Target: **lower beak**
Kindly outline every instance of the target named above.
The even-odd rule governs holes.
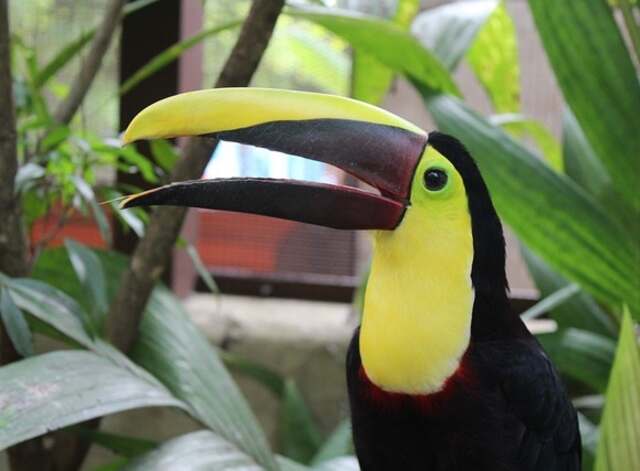
[[[350,187],[289,180],[256,178],[241,178],[202,180],[176,183],[130,196],[122,204],[123,208],[138,206],[165,205],[194,207],[252,213],[341,229],[394,229],[402,219],[409,196],[413,174],[427,141],[426,133],[413,125],[386,111],[351,99],[321,94],[257,88],[230,88],[187,93],[168,98],[151,105],[134,118],[124,135],[125,143],[140,139],[199,135],[247,144],[296,155],[336,166],[380,191],[376,194]]]

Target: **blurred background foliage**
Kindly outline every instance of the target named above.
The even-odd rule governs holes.
[[[289,2],[252,84],[258,86],[311,90],[347,95],[379,105],[400,76],[412,84],[437,127],[460,138],[478,161],[502,218],[519,236],[525,261],[543,299],[522,315],[526,320],[545,315],[555,320],[558,330],[538,336],[567,382],[579,414],[585,452],[584,469],[609,470],[640,469],[640,365],[636,325],[640,317],[640,201],[636,183],[640,177],[640,86],[638,79],[640,32],[636,2],[528,0],[535,26],[566,104],[560,134],[523,112],[519,44],[507,3],[495,0],[460,1],[423,9],[417,0],[362,1],[358,0]],[[159,405],[175,406],[200,421],[209,430],[185,435],[162,444],[103,433],[79,427],[68,429],[122,456],[110,469],[145,469],[180,458],[220,469],[259,464],[267,469],[354,469],[348,422],[341,423],[330,437],[323,436],[295,383],[273,371],[210,346],[169,290],[159,285],[148,306],[138,342],[130,360],[103,341],[104,318],[127,259],[109,250],[96,251],[71,241],[54,250],[49,244],[76,210],[93,217],[108,248],[112,239],[108,213],[100,203],[136,189],[113,184],[115,170],[139,173],[150,185],[165,182],[179,154],[167,141],[152,145],[155,162],[134,149],[119,147],[117,115],[118,95],[135,92],[136,85],[198,43],[204,46],[203,84],[213,83],[238,35],[238,26],[248,11],[249,1],[205,0],[203,32],[172,47],[145,66],[124,88],[118,88],[117,39],[104,56],[100,71],[76,118],[69,124],[55,123],[52,111],[67,95],[107,1],[33,0],[11,2],[13,87],[17,119],[19,169],[15,186],[21,198],[34,269],[29,279],[0,278],[0,309],[5,327],[24,360],[0,369],[0,392],[18,399],[29,389],[70,374],[57,398],[64,406],[44,421],[37,411],[46,406],[36,396],[20,417],[0,415],[0,449],[51,430],[117,411],[126,408]],[[282,402],[278,457],[272,453],[251,411],[220,361],[257,381]],[[489,114],[472,109],[457,84],[458,67],[469,69],[486,96]],[[77,349],[33,355],[32,333],[54,337]],[[148,218],[143,211],[122,213],[114,203],[110,206],[120,223],[141,236]],[[44,218],[53,221],[50,232],[34,236],[33,223]],[[192,249],[194,263],[212,291],[217,288]],[[126,8],[153,8],[154,0],[137,0]],[[123,387],[118,391],[109,390],[106,379]],[[63,372],[55,364],[70,365]]]

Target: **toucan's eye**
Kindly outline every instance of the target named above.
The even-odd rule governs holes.
[[[437,168],[432,168],[427,170],[424,174],[424,183],[426,188],[431,191],[437,191],[441,190],[447,185],[448,177],[445,171]]]

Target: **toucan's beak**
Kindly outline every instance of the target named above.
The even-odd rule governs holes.
[[[146,108],[134,118],[124,135],[125,144],[140,139],[199,135],[247,144],[296,155],[333,165],[378,189],[381,195],[349,187],[279,179],[241,178],[204,180],[176,183],[131,196],[123,202],[123,207],[158,205],[187,206],[259,214],[342,229],[394,229],[401,220],[408,202],[413,174],[427,141],[426,133],[412,124],[384,110],[350,99],[322,94],[258,88],[226,88],[180,94],[160,101]]]

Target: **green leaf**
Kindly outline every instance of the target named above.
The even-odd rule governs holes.
[[[108,463],[91,469],[91,471],[121,471],[125,465],[130,461],[125,458],[121,458]]]
[[[108,192],[112,195],[108,202],[113,212],[119,219],[139,237],[143,236],[145,232],[145,215],[144,210],[135,211],[140,208],[134,208],[123,210],[120,206],[120,200],[125,197],[118,192],[112,191],[114,192]]]
[[[524,243],[570,280],[576,282],[602,302],[615,306],[625,302],[632,306],[634,314],[640,318],[640,294],[636,281],[640,275],[640,265],[635,262],[637,258],[637,246],[625,229],[617,224],[600,205],[565,176],[555,173],[529,151],[504,132],[468,108],[458,99],[442,95],[434,96],[422,88],[428,108],[435,120],[439,129],[460,139],[474,157],[491,192],[493,201],[500,215],[515,231]]]
[[[93,190],[89,184],[84,179],[77,175],[73,175],[72,179],[75,185],[77,192],[88,205],[92,212],[101,234],[102,238],[107,245],[111,245],[111,229],[110,224],[103,210],[97,201]]]
[[[567,102],[591,145],[609,173],[618,191],[636,210],[640,210],[640,194],[637,190],[637,183],[640,179],[640,112],[640,83],[620,32],[606,0],[586,0],[574,2],[551,0],[528,0],[538,31],[559,85]]]
[[[92,325],[95,333],[101,333],[105,315],[108,308],[108,304],[106,286],[103,267],[99,259],[94,252],[82,245],[70,239],[65,239],[65,244],[71,264],[80,283],[87,291],[90,295],[92,299],[91,311]]]
[[[38,180],[45,176],[46,172],[43,166],[30,162],[19,167],[15,179],[15,189],[16,193],[19,193],[29,189],[35,180]]]
[[[594,461],[598,439],[598,427],[585,416],[585,415],[578,412],[578,419],[583,451],[582,460],[582,469],[589,470],[593,469]]]
[[[191,406],[194,416],[218,434],[251,456],[266,469],[277,469],[274,460],[261,429],[243,397],[221,362],[214,349],[200,331],[192,324],[182,306],[166,288],[156,288],[149,302],[145,316],[140,327],[140,335],[132,353],[132,358],[159,379],[178,397]]]
[[[532,320],[566,302],[580,292],[580,287],[573,283],[570,283],[547,296],[526,310],[521,314],[521,318],[525,321]]]
[[[537,335],[538,339],[557,367],[561,372],[589,386],[600,393],[606,389],[610,370],[613,363],[615,343],[609,338],[590,332],[572,328],[568,328],[553,333]]]
[[[73,428],[69,431],[76,434],[121,456],[128,458],[133,458],[152,450],[158,445],[154,441],[133,437],[126,436],[95,430],[80,426]]]
[[[92,146],[93,150],[100,153],[103,153],[120,156],[124,162],[132,165],[134,170],[135,171],[140,172],[141,176],[149,183],[157,183],[158,179],[155,173],[152,162],[144,155],[138,152],[133,146],[117,147],[106,145],[100,143]]]
[[[280,399],[283,395],[285,387],[285,380],[280,374],[254,361],[249,360],[241,356],[221,349],[218,353],[227,368],[244,376],[252,379],[259,383],[271,392],[276,398]]]
[[[21,308],[46,323],[84,347],[92,348],[93,342],[83,327],[83,323],[88,322],[88,315],[75,300],[71,298],[64,293],[43,282],[32,279],[12,279],[0,274],[0,283],[8,288],[15,303]]]
[[[535,120],[526,118],[519,114],[509,113],[490,117],[490,123],[501,126],[513,135],[520,138],[525,137],[531,137],[548,164],[551,168],[560,173],[564,173],[564,164],[561,146],[552,133],[545,128],[541,123]]]
[[[350,67],[350,62],[347,56],[346,43],[332,35],[320,26],[306,22],[298,22],[282,16],[279,25],[274,32],[266,59],[276,68],[285,71],[291,71],[301,75],[300,79],[323,91],[334,94],[343,95],[348,94],[348,86]]]
[[[329,461],[324,462],[317,466],[312,469],[319,471],[360,471],[357,459],[354,457],[339,457],[333,459]]]
[[[31,332],[22,312],[15,304],[8,289],[4,286],[0,286],[0,315],[7,334],[11,341],[16,351],[23,357],[28,357],[33,355],[33,344]]]
[[[382,64],[375,58],[365,52],[355,50],[353,54],[351,89],[351,97],[374,104],[380,103],[385,96],[392,82],[394,74],[392,70]],[[396,13],[391,21],[401,29],[406,31],[409,27],[419,8],[419,1],[415,0],[398,0],[396,7]]]
[[[448,70],[454,70],[473,42],[484,24],[498,6],[498,0],[462,1],[446,4],[420,13],[413,24],[412,31],[422,45],[434,53]]]
[[[128,92],[141,82],[165,67],[183,54],[187,50],[195,46],[206,38],[214,35],[237,27],[242,24],[242,20],[233,20],[217,26],[205,29],[190,37],[173,45],[157,55],[147,63],[139,69],[121,85],[119,92],[122,96]]]
[[[351,424],[350,420],[346,419],[337,424],[338,425],[316,453],[311,462],[311,466],[316,466],[324,462],[340,457],[352,454],[354,450],[353,444]]]
[[[613,368],[607,389],[605,406],[601,426],[600,438],[597,450],[595,471],[611,471],[640,469],[640,449],[638,445],[640,441],[640,351],[634,325],[627,309],[625,311]]]
[[[167,173],[171,171],[176,163],[180,158],[178,153],[168,140],[164,139],[154,139],[149,142],[152,154],[156,163]]]
[[[154,406],[168,406],[183,407],[182,403],[174,398],[160,385],[148,382],[121,366],[94,353],[83,351],[60,351],[32,357],[0,368],[0,450],[7,447],[60,428],[97,417],[135,408]]]
[[[295,383],[292,379],[286,379],[281,404],[279,431],[280,445],[283,455],[301,463],[309,463],[321,445],[322,439],[311,412]]]
[[[434,90],[460,95],[459,91],[450,74],[434,54],[426,49],[410,34],[391,22],[374,17],[336,9],[329,9],[310,7],[298,8],[286,10],[288,15],[312,21],[324,27],[335,34],[341,37],[359,51],[374,56],[378,61],[391,69],[405,73]],[[402,50],[402,54],[397,53]]]
[[[219,294],[220,292],[219,288],[208,270],[204,264],[196,248],[191,244],[189,244],[186,249],[186,251],[190,258],[196,271],[212,294]]]
[[[619,192],[612,182],[611,178],[591,146],[575,118],[569,109],[565,109],[563,115],[563,153],[566,169],[566,174],[579,184],[604,206],[607,207],[612,216],[625,226],[635,239],[640,239],[640,218],[627,202],[620,196]]]
[[[122,471],[173,470],[172,469],[222,471],[259,471],[263,469],[247,454],[219,436],[209,431],[202,430],[190,433],[174,438],[163,443],[156,449],[134,460],[124,467]]]
[[[41,89],[53,76],[79,54],[82,49],[92,40],[97,30],[93,29],[82,33],[78,38],[77,38],[65,45],[44,67],[40,69],[35,78],[34,82],[34,86]]]
[[[45,66],[38,71],[33,82],[34,86],[38,89],[42,88],[46,83],[72,60],[77,57],[84,47],[92,40],[95,35],[97,28],[93,28],[84,32],[77,38],[68,43],[62,48],[55,55]],[[129,2],[123,7],[123,16],[130,14],[158,0],[139,0],[135,1]]]
[[[517,41],[515,27],[503,1],[501,1],[477,36],[467,55],[467,59],[472,69],[489,96],[495,110],[501,113],[518,111],[520,107],[520,74],[518,58]]]
[[[611,186],[611,179],[602,163],[598,158],[575,118],[571,110],[565,109],[563,113],[562,133],[563,149],[563,154],[566,170],[566,174],[578,183],[590,193],[597,197],[601,196],[610,190]]]
[[[41,149],[44,153],[56,147],[68,138],[71,133],[70,127],[63,125],[57,125],[46,134],[41,143]]]
[[[617,336],[618,328],[610,316],[586,293],[581,292],[555,307],[549,311],[550,316],[556,321],[560,329],[571,327],[592,332],[613,338]],[[542,297],[546,297],[561,288],[570,284],[568,280],[555,272],[539,257],[523,247],[521,251],[529,272],[533,279]]]
[[[134,360],[157,378],[179,398],[190,406],[190,414],[220,435],[244,450],[266,469],[276,469],[273,457],[263,433],[246,402],[217,355],[216,350],[190,320],[181,303],[165,287],[158,287],[152,292],[140,330],[139,337],[131,355]],[[69,283],[71,266],[61,250],[50,250],[42,253],[34,271],[34,276],[43,277],[56,284],[82,302],[89,296],[75,283]],[[113,252],[96,251],[105,270],[109,296],[113,296],[117,290],[121,274],[127,263],[126,258]],[[90,348],[95,348],[94,344],[85,334],[86,342]]]

